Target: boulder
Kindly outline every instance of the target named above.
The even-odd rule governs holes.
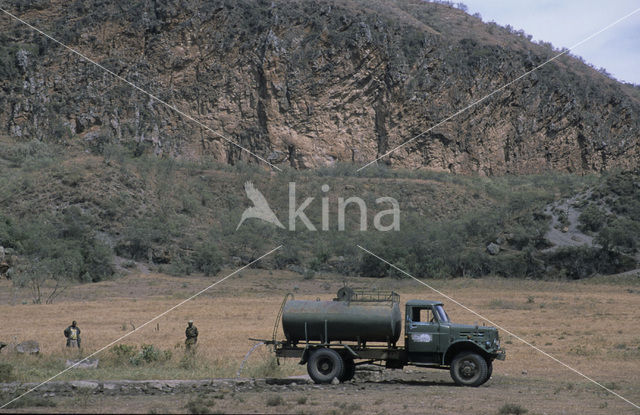
[[[76,364],[78,365],[74,367],[80,369],[98,369],[99,359],[88,359],[83,361],[79,360],[67,360],[65,364],[67,368],[72,366],[80,361],[82,363]]]
[[[99,388],[100,384],[96,382],[86,381],[71,381],[69,383],[73,389],[78,389],[91,390]]]
[[[0,275],[5,275],[8,271],[10,268],[9,264],[6,261],[0,260]]]
[[[36,341],[32,340],[28,340],[20,343],[15,347],[16,352],[20,354],[38,354],[40,350],[39,347],[39,343]]]
[[[291,271],[294,272],[304,275],[306,271],[306,268],[302,266],[294,264],[290,264],[286,266],[286,269]]]
[[[487,245],[487,251],[492,255],[497,255],[500,251],[500,246],[495,243],[492,242]]]

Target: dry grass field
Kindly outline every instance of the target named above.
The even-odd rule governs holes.
[[[640,275],[631,275],[574,282],[491,279],[424,280],[429,284],[635,403],[640,401]],[[172,352],[171,360],[143,365],[116,364],[110,351],[101,352],[101,368],[94,370],[70,370],[59,379],[145,379],[234,377],[243,357],[253,344],[248,338],[271,338],[274,322],[284,295],[292,291],[298,299],[330,299],[345,282],[353,286],[397,291],[403,302],[411,298],[440,299],[434,292],[409,279],[370,279],[319,274],[314,279],[304,279],[296,273],[245,270],[124,339],[122,343],[134,345],[150,344]],[[419,376],[415,382],[314,387],[283,393],[284,406],[268,406],[265,400],[269,391],[257,391],[240,398],[220,400],[214,410],[225,412],[254,412],[333,413],[394,411],[422,413],[428,407],[441,413],[497,413],[505,403],[517,404],[533,413],[636,413],[632,407],[501,330],[502,343],[507,350],[507,361],[496,362],[493,379],[482,388],[459,388],[452,386],[447,372],[407,368],[397,376]],[[180,278],[154,274],[134,274],[115,280],[69,287],[52,305],[31,305],[28,291],[14,291],[9,282],[1,281],[0,310],[2,317],[1,340],[8,343],[34,339],[41,344],[41,356],[18,358],[4,351],[0,355],[4,361],[14,363],[17,381],[41,381],[64,368],[64,358],[72,354],[64,349],[63,329],[75,318],[81,328],[85,355],[113,341],[227,274],[222,271],[217,278]],[[91,405],[78,406],[76,400],[60,400],[57,407],[45,410],[74,411],[168,411],[184,412],[189,396],[170,397],[91,398]],[[242,376],[283,376],[304,374],[306,369],[289,360],[281,367],[272,367],[269,352],[263,347],[251,356]],[[184,330],[188,319],[193,319],[200,332],[196,366],[183,365]],[[478,317],[443,299],[453,321],[467,323],[482,322]]]

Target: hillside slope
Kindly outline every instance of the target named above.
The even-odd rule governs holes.
[[[99,281],[127,268],[138,267],[176,275],[215,274],[223,267],[236,267],[249,263],[280,244],[283,248],[259,262],[256,266],[274,270],[289,269],[312,279],[316,272],[373,277],[402,276],[371,255],[365,255],[356,245],[362,245],[417,277],[477,277],[496,275],[512,278],[584,278],[597,274],[606,275],[636,268],[640,243],[640,173],[608,173],[603,176],[558,174],[480,178],[445,173],[373,167],[358,175],[352,165],[298,171],[289,167],[282,173],[265,174],[264,166],[182,161],[150,155],[136,156],[121,146],[107,147],[103,157],[36,141],[25,144],[0,137],[0,207],[0,276],[7,275],[19,286],[49,278],[61,281]],[[245,209],[255,206],[245,190],[249,181],[260,191],[286,230],[253,217],[241,222]],[[399,205],[398,230],[380,229],[374,217],[391,207],[381,197],[395,197]],[[593,240],[594,244],[562,244],[547,235],[553,225],[563,234],[576,226]],[[315,230],[294,217],[295,227],[290,226],[291,211],[301,207],[306,198],[313,198],[303,210]],[[339,200],[357,196],[364,202],[364,209],[354,205],[341,209]],[[393,222],[387,215],[379,223],[386,227]],[[295,183],[294,203],[290,200],[291,182]]]
[[[444,5],[407,0],[387,1],[333,0],[320,3],[308,1],[139,1],[125,2],[38,0],[8,2],[12,12],[110,69],[276,164],[307,168],[330,165],[338,161],[362,163],[371,160],[556,54],[550,47],[531,43],[527,38]],[[615,82],[572,57],[564,56],[483,103],[408,145],[385,160],[391,166],[485,175],[549,171],[585,172],[634,167],[640,157],[638,139],[640,106],[637,89]],[[226,163],[253,158],[151,99],[3,14],[0,40],[0,128],[15,138],[63,142],[101,153],[106,144],[120,142],[138,151],[191,159],[207,156]]]

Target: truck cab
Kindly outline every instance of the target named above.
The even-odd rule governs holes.
[[[441,363],[441,356],[443,352],[449,346],[449,336],[447,324],[449,320],[442,303],[433,301],[417,300],[411,300],[406,303],[405,322],[405,345],[410,363],[430,363],[437,364]]]
[[[491,376],[493,359],[504,360],[505,354],[501,348],[497,329],[493,327],[457,324],[452,322],[444,309],[443,302],[422,300],[411,300],[406,303],[405,316],[405,346],[407,354],[407,363],[419,366],[429,366],[450,367],[452,377],[456,383],[463,385],[476,386],[483,383]]]

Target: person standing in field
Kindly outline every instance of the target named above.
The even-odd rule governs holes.
[[[71,325],[64,330],[64,334],[66,338],[66,347],[76,347],[81,348],[80,330],[77,326],[77,322],[73,321]]]
[[[198,330],[193,324],[193,320],[189,320],[188,322],[188,326],[185,332],[186,338],[185,343],[187,352],[188,351],[192,350],[192,348],[196,345],[197,341],[198,334]]]

